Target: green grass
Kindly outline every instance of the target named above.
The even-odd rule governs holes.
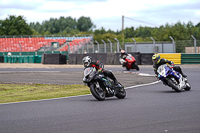
[[[0,84],[0,103],[7,103],[14,102],[27,101],[36,100],[47,99],[65,97],[75,96],[79,95],[90,94],[90,91],[88,87],[87,86],[74,84],[75,85],[59,85],[41,84]]]

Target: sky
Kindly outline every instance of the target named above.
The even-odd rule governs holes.
[[[77,21],[81,16],[88,17],[92,20],[92,23],[96,25],[96,29],[101,29],[102,27],[107,30],[112,29],[110,30],[116,31],[122,29],[122,16],[124,16],[124,28],[128,27],[128,28],[132,27],[136,28],[140,26],[154,27],[158,27],[162,25],[168,24],[172,25],[180,21],[182,23],[187,23],[190,21],[195,25],[200,22],[200,0],[0,0],[0,20],[5,20],[10,15],[23,16],[28,24],[31,22],[39,22],[41,25],[43,21],[47,21],[51,18],[55,18],[59,19],[61,17],[69,17],[76,18]]]

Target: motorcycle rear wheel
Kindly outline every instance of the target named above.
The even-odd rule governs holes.
[[[173,89],[177,92],[181,92],[181,90],[178,84],[174,83],[170,78],[168,81],[169,86],[173,87],[171,88]]]
[[[96,84],[91,84],[90,86],[90,90],[92,94],[97,100],[101,101],[105,100],[105,93],[103,89],[99,86],[97,89]]]

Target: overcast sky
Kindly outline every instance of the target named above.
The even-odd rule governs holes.
[[[122,26],[122,14],[125,17],[124,22],[124,28],[132,26],[136,28],[140,26],[158,27],[167,23],[171,24],[175,24],[179,21],[182,23],[188,23],[189,20],[195,25],[200,22],[200,0],[0,0],[0,20],[5,20],[9,15],[13,15],[17,16],[21,15],[25,17],[27,23],[33,22],[37,22],[42,23],[42,22],[51,18],[60,18],[60,16],[66,17],[70,16],[77,19],[81,17],[81,16],[90,17],[92,21],[96,26],[96,29],[101,29],[103,26],[106,30],[110,29],[116,31],[121,30]]]

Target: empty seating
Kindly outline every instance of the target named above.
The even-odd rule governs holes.
[[[70,40],[69,46],[70,44],[70,50],[72,51],[76,51],[84,45],[88,43],[91,39],[91,37],[36,37],[34,38],[0,38],[0,52],[21,52],[19,51],[25,52],[29,52],[38,51],[40,48],[44,46],[51,47],[53,41],[54,42],[58,42],[60,47],[68,41]],[[59,51],[68,51],[68,45],[64,45]]]
[[[65,44],[66,40],[67,39],[46,39],[43,37],[39,37],[37,38],[0,38],[0,51],[5,52],[21,52],[19,51],[26,52],[31,52],[39,50],[41,47],[46,46],[51,46],[51,42],[59,42],[60,47],[64,42]]]

